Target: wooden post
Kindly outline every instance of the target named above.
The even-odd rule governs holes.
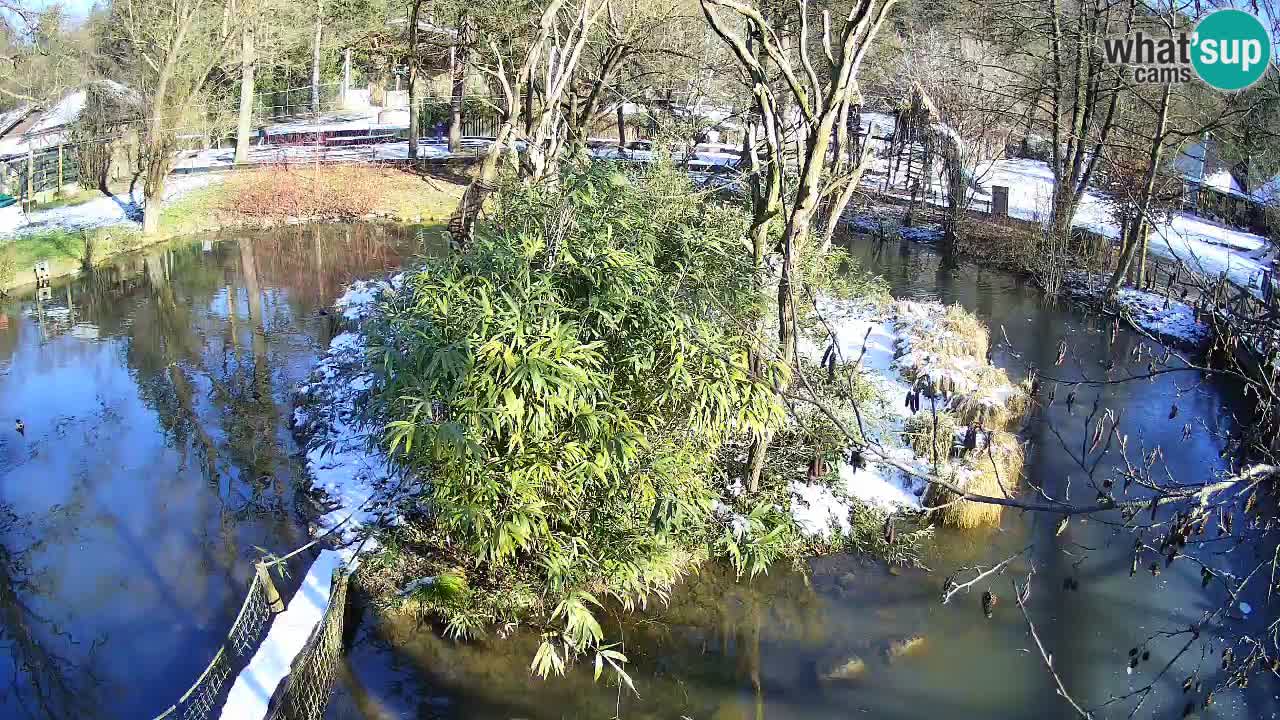
[[[351,47],[344,48],[344,54],[342,70],[343,74],[341,97],[342,109],[347,109],[351,82]]]
[[[32,202],[34,199],[34,149],[29,147],[27,163],[27,202]]]
[[[64,146],[60,143],[58,146],[58,177],[57,194],[61,195],[62,190],[64,183]]]
[[[258,562],[256,566],[257,575],[263,586],[266,597],[268,607],[272,613],[279,613],[284,611],[285,607],[280,595],[271,578],[269,569],[266,563]]]
[[[1009,213],[1009,187],[992,185],[991,215],[1002,217],[1007,217]]]

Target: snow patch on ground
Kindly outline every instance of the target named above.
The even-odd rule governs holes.
[[[819,298],[816,308],[823,321],[817,338],[802,338],[798,348],[802,355],[816,361],[833,345],[839,365],[858,364],[866,379],[875,386],[879,395],[887,400],[885,410],[898,419],[890,423],[890,431],[877,438],[890,453],[902,451],[891,429],[900,426],[904,410],[898,399],[904,397],[910,386],[896,369],[894,356],[899,339],[892,309],[863,302]],[[847,534],[851,530],[849,518],[856,501],[891,512],[902,509],[919,510],[922,506],[909,476],[889,465],[869,461],[856,468],[846,458],[837,465],[835,482],[808,482],[796,479],[790,483],[792,517],[806,535],[827,539],[834,533]]]
[[[1259,284],[1262,273],[1271,263],[1252,256],[1263,252],[1270,246],[1265,238],[1245,231],[1232,229],[1190,214],[1177,212],[1153,228],[1149,236],[1149,249],[1153,254],[1172,260],[1182,261],[1189,268],[1210,277],[1226,273],[1231,281],[1260,293]],[[1010,188],[1010,215],[1019,218],[1046,221],[1054,181],[1052,172],[1045,162],[1027,159],[1008,159],[994,162],[984,181],[987,185],[1004,185]],[[1093,231],[1113,239],[1120,238],[1120,229],[1112,215],[1111,206],[1103,194],[1088,190],[1082,198],[1073,221],[1074,226]]]
[[[82,203],[26,213],[16,204],[0,210],[0,243],[4,242],[6,236],[16,237],[24,235],[57,230],[76,231],[94,228],[121,225],[141,226],[142,208],[140,202],[126,195],[122,196],[100,197]],[[168,179],[162,201],[170,202],[194,190],[220,181],[221,177],[204,175]]]
[[[1188,213],[1176,212],[1154,226],[1149,236],[1149,251],[1154,255],[1170,260],[1183,262],[1188,268],[1209,277],[1216,277],[1225,273],[1230,280],[1261,295],[1260,282],[1264,271],[1272,267],[1272,259],[1265,256],[1271,246],[1265,238],[1242,230],[1236,230]],[[975,173],[984,188],[973,197],[975,207],[984,207],[991,202],[990,187],[998,184],[1009,188],[1009,213],[1012,217],[1044,223],[1049,220],[1054,182],[1053,172],[1046,162],[1023,158],[992,160]],[[1104,194],[1090,189],[1083,194],[1073,219],[1073,226],[1116,240],[1120,238],[1120,229],[1113,216],[1111,204]],[[884,180],[889,168],[889,159],[875,157],[862,185],[876,191],[885,191]],[[879,229],[879,221],[872,216],[854,219],[854,228],[868,233]],[[920,229],[918,237],[909,237],[905,229],[901,234],[905,237],[929,242],[936,241],[935,231],[927,227]],[[943,191],[934,179],[927,200],[936,204],[942,203]],[[890,187],[890,193],[905,193],[901,187]]]
[[[320,527],[327,531],[336,531],[343,542],[355,538],[360,527],[383,521],[369,506],[372,497],[394,497],[401,480],[376,442],[377,429],[368,427],[361,421],[363,402],[375,382],[366,355],[366,338],[358,326],[374,312],[378,300],[399,286],[401,275],[389,281],[355,281],[335,304],[336,309],[353,328],[334,337],[327,352],[309,378],[297,391],[297,405],[293,416],[295,430],[306,439],[306,460],[315,487],[326,495],[332,509],[318,520]]]
[[[878,430],[868,423],[869,440],[880,448],[880,462],[872,457],[846,458],[836,467],[836,478],[818,482],[792,481],[791,515],[804,533],[821,538],[850,531],[849,516],[857,502],[888,512],[922,510],[927,482],[899,467],[907,467],[922,475],[931,472],[931,460],[919,456],[903,442],[902,431],[907,421],[919,413],[930,414],[927,404],[915,413],[904,402],[910,391],[932,385],[939,389],[940,408],[983,387],[975,377],[988,366],[973,358],[943,358],[925,350],[948,338],[947,307],[938,303],[899,301],[886,307],[862,302],[821,298],[815,308],[825,323],[818,326],[819,337],[803,338],[798,346],[802,355],[816,361],[834,345],[838,364],[857,364],[884,401]],[[1010,384],[992,388],[988,382],[980,401],[1005,406],[1022,390]],[[959,464],[949,461],[949,468],[958,473]]]
[[[1207,325],[1197,320],[1195,309],[1186,303],[1127,287],[1120,290],[1115,301],[1116,309],[1124,318],[1161,341],[1184,348],[1202,349],[1211,341],[1211,332]],[[1107,282],[1105,278],[1080,272],[1070,274],[1066,277],[1065,288],[1074,297],[1091,300],[1099,300],[1104,296]]]

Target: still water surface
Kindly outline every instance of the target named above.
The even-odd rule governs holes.
[[[413,232],[382,227],[337,225],[198,238],[123,258],[93,275],[57,285],[43,301],[31,292],[0,304],[0,718],[147,720],[168,707],[205,668],[239,609],[259,549],[282,553],[305,542],[305,493],[294,493],[303,473],[288,423],[292,388],[309,373],[334,328],[323,311],[351,279],[384,273],[421,249]],[[25,436],[15,431],[15,419],[25,423]]]
[[[670,605],[635,615],[614,615],[605,634],[624,640],[639,698],[591,678],[591,667],[573,668],[566,677],[541,682],[528,675],[538,638],[533,634],[461,644],[442,639],[427,627],[368,614],[356,629],[345,680],[328,714],[329,720],[406,718],[545,719],[650,718],[708,720],[811,720],[842,717],[892,719],[972,718],[1022,720],[1075,717],[1054,692],[1013,600],[1010,579],[1026,577],[1028,562],[944,606],[938,602],[944,576],[962,566],[995,563],[1034,542],[1033,618],[1065,683],[1088,705],[1146,686],[1185,639],[1156,640],[1149,663],[1127,674],[1128,649],[1156,632],[1184,628],[1223,598],[1220,585],[1202,593],[1198,568],[1180,562],[1156,578],[1145,572],[1129,577],[1133,537],[1101,522],[1074,521],[1061,536],[1054,535],[1059,518],[1006,513],[1001,530],[963,534],[941,531],[927,563],[935,572],[908,570],[896,575],[858,558],[842,555],[812,560],[804,573],[776,566],[768,576],[737,584],[722,568],[709,567],[676,589]],[[1125,376],[1130,349],[1143,338],[1121,329],[1112,340],[1110,322],[1069,307],[1046,306],[1036,288],[1006,273],[969,267],[947,268],[927,246],[852,239],[849,250],[865,267],[886,277],[894,296],[957,302],[983,319],[993,331],[994,361],[1020,380],[1033,364],[1065,379],[1097,378]],[[1132,450],[1162,446],[1169,469],[1180,477],[1200,477],[1223,467],[1221,437],[1235,423],[1229,389],[1190,374],[1168,374],[1154,380],[1080,388],[1073,412],[1064,407],[1065,387],[1056,402],[1027,423],[1027,478],[1057,496],[1085,502],[1095,498],[1079,459],[1088,440],[1085,418],[1095,405],[1120,413]],[[1136,717],[1179,718],[1185,706],[1180,682],[1198,666],[1212,678],[1218,659],[1195,651],[1184,655]],[[1201,717],[1242,719],[1276,717],[1275,685],[1262,678],[1247,693],[1219,694]],[[819,681],[816,667],[855,654],[867,663],[864,677],[850,685]],[[890,663],[885,651],[891,642],[917,636],[925,638],[917,651]],[[1256,628],[1267,612],[1255,612],[1253,620],[1228,619],[1215,632],[1230,635]],[[988,587],[1003,598],[992,621],[983,617],[978,596]],[[1097,482],[1112,474],[1121,457],[1111,452],[1096,467]],[[1065,338],[1074,356],[1061,368],[1054,368],[1059,342]],[[1100,717],[1125,717],[1133,703],[1105,711]],[[1238,550],[1240,565],[1253,564],[1254,548]],[[1166,418],[1174,397],[1181,407],[1177,421]],[[1067,577],[1078,580],[1078,592],[1061,590]],[[1193,422],[1191,439],[1182,439],[1185,422]],[[1245,596],[1258,609],[1265,598]]]

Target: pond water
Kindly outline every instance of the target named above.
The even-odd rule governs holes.
[[[896,572],[849,555],[812,559],[803,571],[777,566],[766,576],[738,583],[720,567],[708,567],[676,588],[670,604],[632,615],[614,615],[605,626],[607,636],[623,639],[638,697],[612,683],[593,682],[590,666],[572,668],[565,678],[532,679],[528,670],[538,639],[532,633],[456,644],[407,619],[368,613],[356,627],[343,682],[328,714],[329,720],[411,718],[639,718],[739,720],[814,720],[831,717],[1040,719],[1077,717],[1056,694],[1014,601],[1010,580],[1024,581],[1030,566],[1025,560],[944,606],[938,602],[944,577],[960,567],[997,562],[1034,543],[1031,614],[1065,684],[1087,706],[1146,687],[1186,641],[1185,637],[1158,637],[1149,644],[1151,659],[1128,673],[1129,649],[1159,632],[1183,630],[1226,595],[1220,584],[1202,592],[1198,567],[1182,561],[1155,578],[1144,568],[1130,578],[1133,538],[1108,522],[1075,520],[1057,536],[1058,517],[1007,512],[1001,529],[963,534],[941,530],[926,563],[933,569]],[[1129,350],[1144,339],[1074,308],[1047,306],[1031,284],[1005,273],[966,266],[948,268],[927,245],[852,239],[849,250],[866,268],[885,276],[895,296],[958,302],[984,320],[992,330],[993,361],[1021,379],[1032,364],[1065,379],[1119,377],[1140,369],[1128,365]],[[1079,462],[1093,428],[1085,422],[1096,404],[1120,414],[1131,452],[1161,446],[1170,473],[1194,479],[1224,467],[1222,435],[1236,422],[1231,390],[1187,372],[1140,381],[1080,388],[1069,412],[1062,387],[1054,404],[1027,422],[1027,477],[1050,494],[1084,503],[1095,499],[1088,472]],[[1178,661],[1142,705],[1138,717],[1179,718],[1190,695],[1183,695],[1181,681],[1199,667],[1210,686],[1219,661],[1197,646]],[[1232,718],[1276,717],[1276,685],[1264,677],[1244,692],[1222,693],[1198,717]],[[866,664],[861,678],[848,684],[820,681],[816,667],[857,656]],[[1225,619],[1213,628],[1214,637],[1256,630],[1269,612]],[[1100,483],[1123,461],[1117,450],[1098,460],[1092,478]],[[983,617],[979,597],[988,587],[1002,598],[991,621]],[[887,647],[910,637],[924,638],[910,653],[890,662]],[[1127,717],[1133,701],[1107,707],[1097,717]],[[1055,368],[1059,341],[1071,345],[1071,360]],[[1255,548],[1237,549],[1238,565],[1252,565]],[[1264,608],[1264,596],[1244,595],[1254,608]],[[1177,420],[1167,419],[1174,398],[1181,408]],[[1065,578],[1077,580],[1078,591],[1063,591]],[[1189,439],[1182,438],[1186,422],[1194,424]]]
[[[55,285],[44,299],[31,290],[0,306],[0,718],[146,720],[162,712],[195,680],[215,653],[243,600],[260,547],[280,555],[306,542],[305,493],[293,492],[303,473],[288,423],[292,389],[311,370],[333,332],[329,316],[320,314],[351,279],[383,273],[420,249],[414,232],[384,227],[338,225],[207,236],[124,257],[87,277]]]

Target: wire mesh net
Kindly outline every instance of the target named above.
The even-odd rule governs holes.
[[[335,685],[339,666],[342,660],[345,605],[348,577],[344,569],[340,568],[333,575],[329,602],[324,615],[296,660],[286,680],[281,696],[268,713],[266,720],[321,720]]]
[[[204,671],[195,682],[179,700],[158,716],[155,720],[202,720],[215,717],[226,681],[238,669],[244,666],[262,639],[268,621],[272,614],[268,599],[267,590],[260,576],[255,574],[241,609],[221,647]]]

